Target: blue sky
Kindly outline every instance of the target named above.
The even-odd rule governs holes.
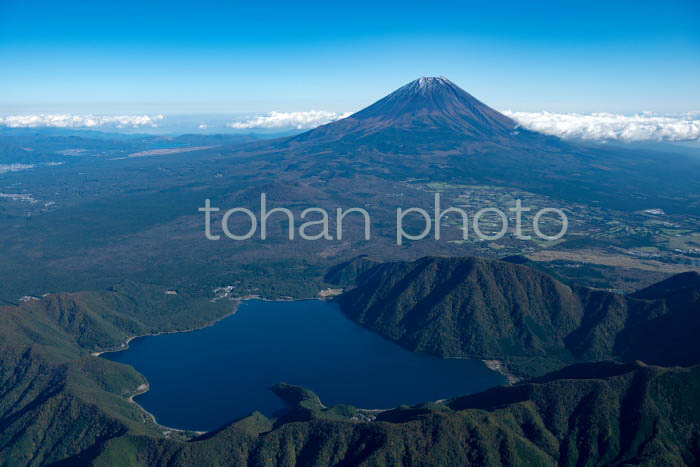
[[[700,1],[641,1],[465,2],[230,2],[192,1],[134,2],[21,1],[1,0],[0,7],[0,114],[41,112],[124,113],[249,113],[319,109],[336,112],[356,111],[418,76],[444,75],[494,108],[527,111],[632,113],[647,110],[658,112],[700,111]]]

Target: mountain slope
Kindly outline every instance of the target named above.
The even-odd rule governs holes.
[[[520,128],[514,121],[475,98],[445,78],[422,78],[409,83],[371,105],[346,118],[327,124],[290,138],[257,143],[248,147],[250,164],[261,163],[266,171],[275,166],[283,168],[274,175],[285,180],[310,179],[330,187],[351,180],[355,186],[371,185],[363,191],[381,192],[373,178],[377,177],[395,191],[402,192],[401,181],[420,179],[456,185],[483,185],[516,188],[554,198],[589,205],[592,200],[610,209],[639,211],[641,199],[644,205],[658,207],[667,212],[687,212],[691,205],[697,204],[698,183],[695,176],[700,166],[697,158],[604,146],[590,147]]]
[[[131,367],[90,355],[92,351],[119,348],[128,335],[153,333],[204,325],[233,311],[230,303],[214,304],[205,299],[202,304],[182,297],[165,295],[163,288],[123,282],[109,291],[54,294],[38,299],[30,299],[17,306],[0,306],[0,465],[44,465],[73,458],[67,465],[84,465],[98,454],[102,442],[128,433],[157,435],[162,432],[129,398],[147,380]]]
[[[491,139],[514,136],[517,123],[478,100],[444,77],[422,77],[400,88],[377,102],[344,119],[322,126],[296,138],[300,141],[305,140],[356,137],[366,137],[382,132],[410,131],[424,134],[428,132],[451,133],[467,138]]]
[[[593,361],[618,357],[627,360],[641,359],[654,364],[692,364],[700,362],[700,347],[692,337],[700,328],[700,287],[682,287],[680,292],[667,294],[654,299],[639,299],[601,290],[568,286],[543,273],[521,265],[477,258],[446,258],[428,257],[415,261],[378,264],[358,277],[358,287],[340,296],[337,302],[351,319],[411,349],[443,356],[507,360],[521,375],[528,376],[574,361]],[[536,357],[539,366],[531,369],[526,362]],[[667,333],[654,334],[662,322]],[[676,280],[686,284],[686,274]]]
[[[190,441],[167,438],[127,397],[146,380],[130,367],[87,355],[91,350],[119,345],[126,335],[121,326],[144,332],[164,330],[157,316],[162,312],[180,322],[192,303],[183,297],[164,294],[162,288],[125,283],[106,292],[52,295],[14,307],[0,307],[0,392],[0,465],[35,465],[51,463],[66,465],[459,465],[629,463],[655,465],[694,464],[699,457],[697,392],[700,388],[700,368],[654,368],[641,364],[599,363],[573,366],[534,380],[443,403],[431,403],[383,412],[371,423],[350,406],[323,407],[314,393],[295,386],[277,385],[275,391],[297,407],[275,421],[257,414]],[[360,275],[359,286],[342,300],[381,282],[399,296],[364,293],[374,304],[401,303],[401,317],[368,306],[364,315],[395,329],[412,329],[411,339],[429,348],[437,343],[429,337],[439,331],[445,352],[479,347],[541,353],[546,361],[549,349],[576,356],[569,339],[588,350],[621,345],[621,339],[607,337],[621,322],[623,331],[648,328],[656,319],[699,310],[695,302],[683,302],[688,297],[697,297],[694,278],[682,276],[679,287],[664,281],[665,297],[652,299],[627,298],[602,291],[571,288],[524,266],[478,259],[426,258],[414,263],[388,263],[373,265],[364,257],[345,267]],[[450,334],[470,321],[458,313],[445,314],[448,304],[460,303],[480,317],[474,328],[484,333],[480,341],[477,332]],[[683,355],[693,343],[679,341],[672,328],[659,328],[656,336],[644,342],[655,348],[660,339],[677,343]],[[224,311],[225,306],[208,303],[211,318]],[[189,316],[191,325],[203,324],[205,316]],[[509,320],[524,325],[522,334],[509,327]],[[621,315],[602,313],[610,303]],[[423,317],[415,303],[422,303],[430,319]],[[340,278],[347,280],[352,277],[337,269]],[[484,305],[494,313],[479,314]],[[585,304],[596,303],[591,315]],[[585,328],[575,340],[569,336]],[[685,330],[696,325],[687,320]]]
[[[317,418],[288,422],[274,428],[264,416],[255,414],[220,431],[212,436],[186,443],[126,435],[110,442],[95,464],[107,465],[117,458],[124,465],[182,466],[187,465],[307,465],[314,466],[337,465],[442,465],[447,466],[490,465],[590,465],[613,464],[660,465],[692,465],[700,459],[697,442],[700,412],[695,394],[700,388],[700,368],[678,369],[601,363],[590,365],[569,367],[564,371],[536,380],[453,400],[447,403],[397,409],[381,413],[373,423]]]
[[[0,366],[0,385],[2,396],[0,400],[0,465],[44,465],[70,457],[76,453],[89,450],[103,441],[126,433],[131,428],[139,429],[136,420],[141,416],[136,407],[128,403],[123,395],[144,382],[143,377],[130,367],[118,366],[104,360],[92,358],[80,360],[73,365],[55,365],[47,361],[40,352],[29,349],[19,352],[15,349],[6,346],[0,347],[3,357]]]
[[[661,365],[690,365],[700,362],[700,346],[697,338],[700,327],[700,275],[696,271],[677,275],[634,294],[632,300],[638,303],[653,304],[655,311],[630,324],[618,335],[615,346],[615,353],[625,359],[637,359]]]
[[[472,355],[524,355],[538,353],[544,355],[560,346],[559,352],[566,351],[560,340],[576,328],[583,315],[583,310],[572,289],[545,275],[524,267],[515,267],[511,264],[474,258],[425,258],[413,263],[401,262],[380,264],[361,276],[361,286],[342,295],[338,300],[346,314],[359,323],[367,326],[408,347],[445,356]]]

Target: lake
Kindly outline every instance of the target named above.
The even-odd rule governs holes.
[[[490,370],[480,360],[446,359],[409,351],[350,321],[334,303],[318,300],[278,302],[252,300],[241,303],[237,313],[211,326],[196,331],[138,338],[131,341],[128,349],[102,355],[110,360],[131,365],[147,377],[151,390],[136,397],[136,401],[155,416],[160,424],[175,428],[209,431],[257,410],[268,416],[273,416],[285,408],[285,404],[269,390],[270,386],[282,382],[304,386],[314,391],[326,406],[342,403],[368,409],[388,408],[474,393],[506,382],[503,376]]]

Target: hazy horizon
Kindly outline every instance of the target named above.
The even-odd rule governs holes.
[[[385,91],[385,94],[350,111],[336,112],[316,109],[287,112],[274,110],[269,112],[209,112],[139,114],[118,113],[110,114],[88,113],[4,113],[0,112],[0,128],[16,129],[27,128],[35,129],[54,128],[73,130],[90,130],[121,133],[171,134],[198,133],[206,134],[225,133],[257,134],[267,136],[283,136],[308,130],[347,117],[393,93],[393,89]],[[602,112],[583,113],[573,112],[560,113],[547,111],[528,112],[507,108],[498,110],[525,128],[565,139],[632,142],[639,141],[691,142],[700,140],[700,111],[661,113],[646,111],[625,114]]]

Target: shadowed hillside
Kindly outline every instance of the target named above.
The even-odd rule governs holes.
[[[44,465],[78,456],[71,465],[82,465],[98,454],[101,443],[128,432],[155,435],[162,432],[143,411],[126,399],[147,381],[131,367],[90,355],[93,351],[120,348],[128,336],[186,329],[183,323],[204,325],[231,312],[233,304],[196,303],[180,297],[165,295],[160,288],[123,282],[110,291],[99,293],[90,292],[48,295],[41,299],[31,299],[18,306],[0,307],[0,456],[0,465]]]
[[[522,265],[478,258],[447,258],[429,257],[413,262],[397,262],[380,264],[358,275],[358,287],[337,298],[341,308],[351,319],[411,349],[448,357],[465,357],[506,360],[515,371],[524,376],[536,375],[566,363],[616,358],[628,361],[639,359],[660,365],[693,364],[700,362],[700,346],[693,337],[700,329],[700,290],[697,273],[681,274],[631,296],[577,286],[569,286],[541,272]],[[540,360],[531,368],[536,356]]]
[[[700,389],[699,369],[677,369],[600,363],[591,365],[570,367],[557,374],[509,387],[500,388],[445,403],[397,409],[381,413],[374,422],[357,422],[349,420],[329,420],[318,417],[302,421],[289,421],[271,430],[271,421],[257,413],[222,430],[212,437],[187,443],[162,441],[128,435],[112,440],[95,465],[107,465],[118,459],[129,465],[175,466],[224,464],[231,465],[368,465],[442,465],[446,466],[489,465],[591,465],[614,464],[657,465],[692,465],[698,461],[698,428],[700,409],[695,393]]]
[[[233,305],[195,302],[155,287],[125,282],[107,292],[52,295],[0,310],[2,359],[0,367],[0,461],[5,465],[306,465],[563,465],[614,463],[661,465],[695,464],[698,457],[698,368],[665,368],[608,362],[569,366],[539,378],[448,401],[377,412],[341,405],[326,408],[312,391],[282,383],[272,389],[290,405],[290,411],[273,420],[258,413],[198,437],[161,428],[128,399],[146,380],[131,368],[89,355],[93,350],[119,346],[127,335],[122,329],[143,333],[180,329],[179,321],[205,325],[205,315],[192,316],[193,304],[212,320],[225,314]],[[634,358],[641,348],[637,337],[626,339],[626,332],[643,333],[647,349],[664,349],[658,342],[666,342],[675,352],[653,353],[651,357],[671,361],[677,356],[694,356],[695,341],[677,336],[693,334],[693,317],[698,311],[696,277],[687,274],[656,285],[632,298],[597,290],[569,287],[542,273],[520,265],[480,259],[425,258],[416,262],[374,264],[364,257],[331,270],[331,274],[360,285],[340,298],[346,310],[351,301],[358,305],[355,318],[400,342],[444,354],[479,349],[523,356],[520,367],[540,371],[546,366],[562,366],[565,359]],[[161,325],[164,312],[173,319],[168,327]],[[672,325],[658,326],[657,319],[668,319]]]

